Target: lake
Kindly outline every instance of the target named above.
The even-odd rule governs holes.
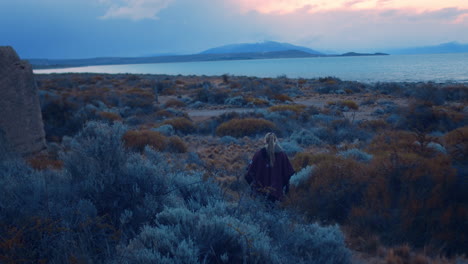
[[[435,54],[413,55],[368,56],[338,57],[297,58],[285,59],[243,60],[196,62],[146,64],[114,65],[93,66],[57,69],[48,69],[34,70],[35,73],[66,73],[70,72],[81,73],[87,72],[92,73],[120,73],[186,75],[209,75],[209,76],[226,74],[244,76],[271,77],[286,76],[292,78],[314,78],[332,76],[345,80],[367,82],[390,82],[394,81],[401,82],[405,81],[410,82],[424,81],[468,83],[468,53],[460,54]]]

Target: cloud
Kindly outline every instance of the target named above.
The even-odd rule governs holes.
[[[301,9],[307,8],[310,13],[331,11],[338,10],[365,10],[386,9],[415,10],[419,12],[449,8],[457,8],[459,9],[468,8],[468,2],[465,0],[447,0],[443,1],[435,0],[414,0],[410,1],[404,0],[336,0],[332,1],[326,0],[228,0],[237,4],[243,12],[255,11],[264,14],[287,14],[294,13]]]
[[[136,20],[151,19],[159,19],[157,15],[161,10],[168,7],[174,0],[99,0],[100,3],[109,6],[109,8],[105,14],[100,18],[105,19],[109,19],[116,18]]]

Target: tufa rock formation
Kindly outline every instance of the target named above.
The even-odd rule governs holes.
[[[13,150],[23,155],[27,155],[39,152],[46,148],[44,129],[37,88],[31,66],[28,62],[20,60],[17,54],[13,48],[8,46],[4,47],[0,46],[0,132]]]

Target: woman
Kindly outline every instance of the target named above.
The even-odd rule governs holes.
[[[267,133],[264,138],[265,143],[265,147],[256,152],[250,164],[249,164],[247,173],[245,177],[246,181],[250,184],[254,191],[263,194],[271,201],[281,200],[284,194],[287,193],[289,186],[289,179],[295,173],[287,156],[278,144],[276,135],[273,133]]]

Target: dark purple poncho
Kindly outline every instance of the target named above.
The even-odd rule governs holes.
[[[266,194],[270,199],[279,200],[283,197],[283,188],[289,188],[289,179],[295,173],[286,154],[282,151],[275,151],[275,161],[273,167],[271,167],[268,155],[266,149],[263,148],[256,152],[250,164],[249,165],[247,173],[245,177],[246,181],[251,185],[254,190],[260,193]]]

